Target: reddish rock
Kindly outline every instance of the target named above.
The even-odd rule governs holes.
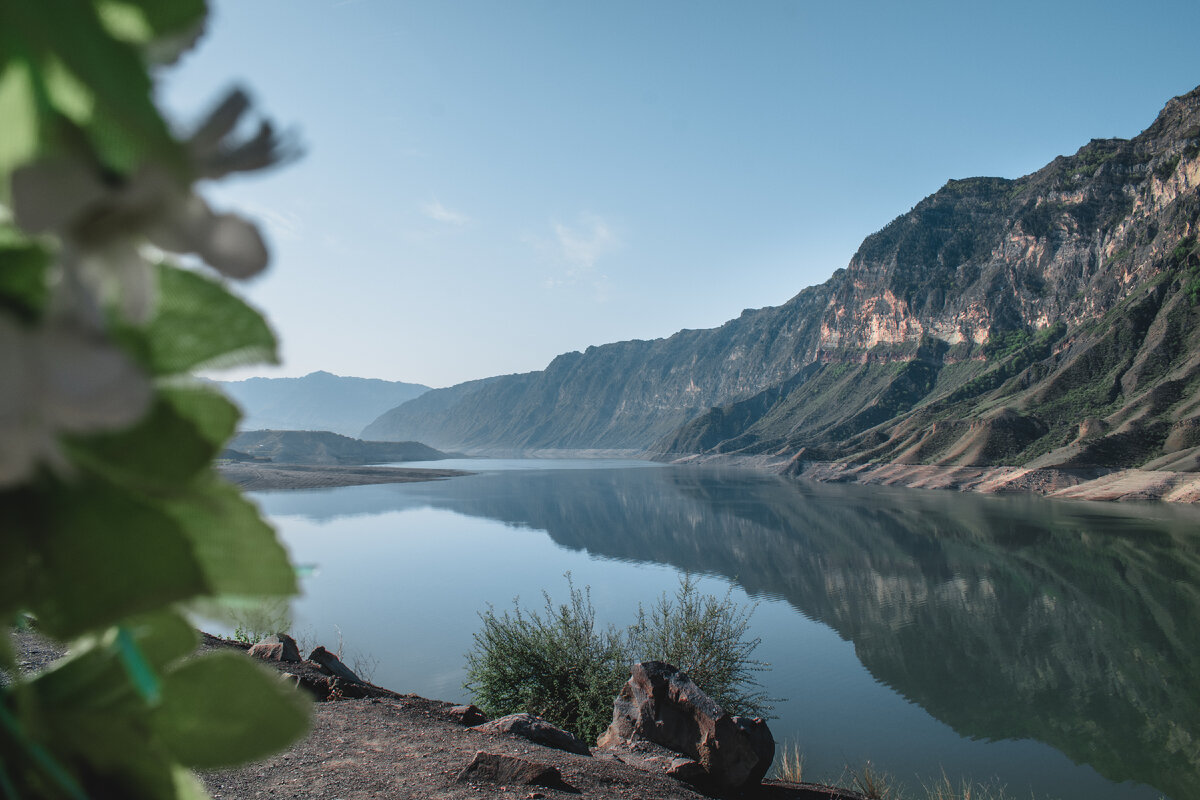
[[[322,672],[345,681],[357,683],[365,683],[354,672],[344,665],[338,657],[321,646],[317,646],[310,654],[308,659],[318,665]]]
[[[513,756],[478,751],[472,760],[456,777],[456,782],[482,782],[506,785],[536,785],[549,787],[571,792],[579,791],[566,783],[557,768]]]
[[[455,706],[448,710],[449,715],[462,725],[471,726],[476,726],[488,721],[486,716],[478,707],[473,704]]]
[[[536,716],[525,713],[520,713],[503,717],[471,728],[482,733],[495,734],[506,733],[516,735],[545,746],[587,756],[591,754],[586,743],[569,733]]]
[[[701,787],[719,791],[736,790],[760,783],[774,758],[774,741],[764,721],[731,716],[705,694],[683,673],[669,664],[651,661],[635,665],[629,678],[615,701],[613,722],[597,743],[600,748],[619,749],[643,740],[665,747],[697,763],[699,770],[681,762],[674,767],[680,778]]]
[[[301,659],[296,641],[286,634],[274,634],[265,638],[251,647],[249,651],[249,655],[265,660],[290,663],[299,663]]]

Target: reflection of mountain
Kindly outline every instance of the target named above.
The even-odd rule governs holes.
[[[872,674],[966,736],[977,738],[1036,738],[1115,781],[1142,781],[1178,799],[1200,796],[1200,538],[1194,509],[1122,507],[831,486],[810,487],[757,475],[664,469],[491,474],[392,492],[393,508],[427,505],[547,530],[557,544],[607,557],[652,562],[734,578],[751,593],[778,596],[853,642],[859,657]]]

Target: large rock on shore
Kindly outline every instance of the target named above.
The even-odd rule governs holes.
[[[613,722],[597,743],[599,748],[609,750],[635,749],[638,741],[647,741],[684,755],[695,762],[698,768],[675,764],[675,773],[683,780],[709,790],[723,791],[736,790],[761,783],[774,758],[774,740],[763,719],[733,716],[727,713],[692,682],[685,673],[664,662],[652,661],[636,664],[615,702]]]

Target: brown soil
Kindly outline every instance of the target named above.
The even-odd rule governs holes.
[[[472,474],[464,471],[445,469],[417,469],[388,467],[309,465],[244,462],[232,462],[219,465],[218,470],[225,479],[246,490],[281,490],[326,488],[372,484],[431,481]]]
[[[252,798],[366,800],[370,798],[471,800],[477,798],[587,798],[591,800],[702,800],[704,795],[660,772],[645,772],[599,750],[587,757],[545,747],[512,735],[489,735],[461,725],[450,712],[451,704],[367,685],[369,697],[314,702],[311,733],[286,751],[240,768],[202,773],[202,778],[214,800],[248,800]],[[558,769],[569,789],[535,785],[513,786],[456,780],[479,751],[512,756]],[[764,800],[863,800],[859,794],[822,786],[769,781],[748,797]],[[22,671],[40,670],[61,655],[63,651],[30,632],[15,632],[14,637]],[[205,635],[200,649],[227,648],[246,649],[246,645]],[[281,664],[276,668],[293,673],[310,671],[315,667]]]

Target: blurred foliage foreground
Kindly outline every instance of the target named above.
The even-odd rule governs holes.
[[[237,598],[290,596],[296,589],[295,575],[270,526],[213,468],[214,457],[234,431],[239,412],[227,399],[190,374],[201,368],[275,360],[275,339],[262,317],[228,291],[224,280],[250,277],[265,268],[268,254],[256,227],[236,215],[215,212],[193,189],[196,183],[285,161],[290,150],[266,121],[252,124],[247,96],[235,89],[187,136],[171,129],[153,101],[153,76],[197,41],[208,13],[203,0],[4,0],[0,5],[0,597],[0,668],[9,676],[0,689],[0,798],[58,797],[187,798],[206,796],[191,770],[239,763],[280,748],[305,731],[308,711],[302,698],[242,656],[223,652],[193,658],[197,635],[183,613],[203,602],[208,613],[236,606]],[[20,676],[8,629],[32,621],[41,633],[67,644],[70,655],[40,675]],[[167,263],[163,253],[190,254],[194,269]]]

